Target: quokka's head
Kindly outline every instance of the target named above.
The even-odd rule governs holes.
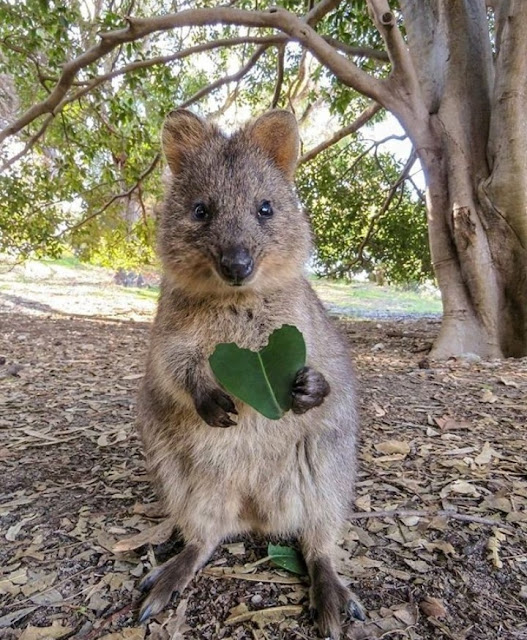
[[[185,110],[177,110],[167,115],[162,134],[163,149],[171,172],[171,180],[165,200],[159,231],[159,250],[166,273],[190,293],[225,295],[254,291],[263,292],[279,287],[302,271],[310,250],[310,231],[307,219],[299,204],[294,188],[293,177],[298,158],[299,144],[298,128],[294,116],[287,111],[270,111],[231,136],[225,135],[214,125]]]

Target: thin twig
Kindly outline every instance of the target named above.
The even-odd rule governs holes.
[[[185,108],[196,102],[220,87],[231,82],[239,82],[256,64],[259,59],[267,50],[272,44],[266,44],[258,48],[253,55],[249,58],[248,62],[235,73],[225,76],[206,86],[199,90],[187,100],[180,104],[180,108]]]
[[[377,103],[373,103],[368,106],[353,122],[339,130],[330,138],[324,141],[309,151],[300,158],[299,164],[302,164],[311,160],[323,151],[337,143],[345,137],[354,133],[371,120],[372,117],[382,109],[381,105]]]
[[[309,12],[306,16],[306,20],[307,24],[313,27],[317,25],[328,13],[335,9],[339,6],[341,0],[322,0],[314,6]]]
[[[65,105],[78,100],[102,84],[116,77],[139,70],[162,64],[167,64],[171,62],[185,58],[195,54],[223,47],[229,47],[249,43],[253,43],[265,45],[270,45],[283,42],[288,39],[284,36],[276,36],[274,37],[261,38],[255,37],[244,37],[228,39],[224,39],[203,43],[183,50],[167,56],[159,56],[143,60],[139,60],[128,64],[107,74],[94,78],[81,89],[72,95],[64,98],[57,106],[54,111],[58,113]]]
[[[272,99],[271,108],[273,109],[277,107],[279,102],[280,97],[284,78],[284,71],[285,49],[285,45],[281,45],[278,49],[277,64],[277,81],[276,79],[274,94]]]
[[[103,213],[117,200],[129,197],[132,193],[138,189],[145,178],[152,173],[160,160],[161,154],[158,153],[150,164],[140,175],[135,183],[128,189],[115,195],[106,202],[102,207],[79,222],[67,228],[57,236],[59,238],[79,228],[94,218],[97,217]]]
[[[54,114],[50,114],[44,121],[41,127],[36,134],[33,135],[27,142],[23,149],[0,166],[0,173],[4,172],[8,168],[14,164],[31,150],[40,138],[43,136],[51,122],[54,118]]]
[[[404,167],[398,177],[396,181],[392,184],[384,201],[380,208],[370,219],[367,231],[360,243],[356,253],[356,258],[323,275],[331,277],[341,273],[344,269],[348,270],[357,264],[361,264],[364,260],[364,251],[370,241],[377,222],[389,209],[400,185],[405,181],[411,169],[417,158],[415,150],[412,151]]]
[[[389,62],[389,57],[387,51],[382,51],[369,47],[348,45],[335,38],[328,36],[324,36],[325,41],[332,45],[336,49],[348,55],[356,57],[363,57],[378,60],[384,62]]]
[[[467,514],[461,514],[452,510],[441,510],[433,511],[397,509],[393,510],[364,512],[352,512],[347,518],[351,520],[378,518],[385,518],[420,517],[426,518],[445,517],[464,522],[470,522],[490,526],[495,526],[503,528],[512,529],[511,526],[500,521]]]
[[[151,34],[186,27],[201,27],[219,24],[278,29],[307,49],[343,83],[385,105],[394,99],[389,92],[388,84],[385,80],[374,77],[362,70],[350,60],[344,57],[321,37],[304,19],[284,9],[274,7],[267,11],[259,11],[220,7],[182,10],[176,13],[147,18],[127,17],[127,27],[98,34],[101,41],[77,57],[64,63],[60,78],[46,99],[35,104],[17,119],[6,126],[0,133],[0,143],[8,137],[14,135],[45,113],[56,113],[57,107],[67,95],[79,72],[105,56],[123,44],[141,39]],[[314,21],[339,4],[337,0],[322,0],[308,16],[308,20]]]

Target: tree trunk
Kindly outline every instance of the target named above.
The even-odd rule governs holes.
[[[428,115],[416,118],[415,109],[396,113],[414,142],[425,172],[431,254],[443,301],[444,313],[441,330],[431,355],[439,359],[470,351],[486,358],[527,355],[527,131],[524,108],[527,84],[527,39],[521,37],[521,28],[527,21],[527,1],[505,0],[498,22],[499,48],[493,61],[484,3],[478,0],[402,0],[409,45]]]

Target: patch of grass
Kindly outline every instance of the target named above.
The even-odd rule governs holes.
[[[59,266],[68,267],[74,269],[82,270],[86,270],[90,269],[90,265],[85,264],[80,261],[74,256],[63,256],[63,257],[55,259],[48,258],[40,260],[43,264],[50,266]]]
[[[159,294],[159,287],[155,287],[142,289],[142,288],[127,287],[124,290],[135,295],[140,298],[144,298],[153,300],[157,301]]]
[[[361,312],[369,312],[410,314],[441,314],[442,306],[440,298],[427,292],[411,291],[389,286],[379,286],[369,283],[348,282],[316,278],[312,278],[313,286],[323,301],[348,312],[356,311]]]

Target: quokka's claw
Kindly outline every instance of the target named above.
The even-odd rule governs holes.
[[[364,610],[358,601],[357,601],[352,598],[347,602],[347,611],[348,615],[352,618],[363,622],[366,620],[366,616]]]

